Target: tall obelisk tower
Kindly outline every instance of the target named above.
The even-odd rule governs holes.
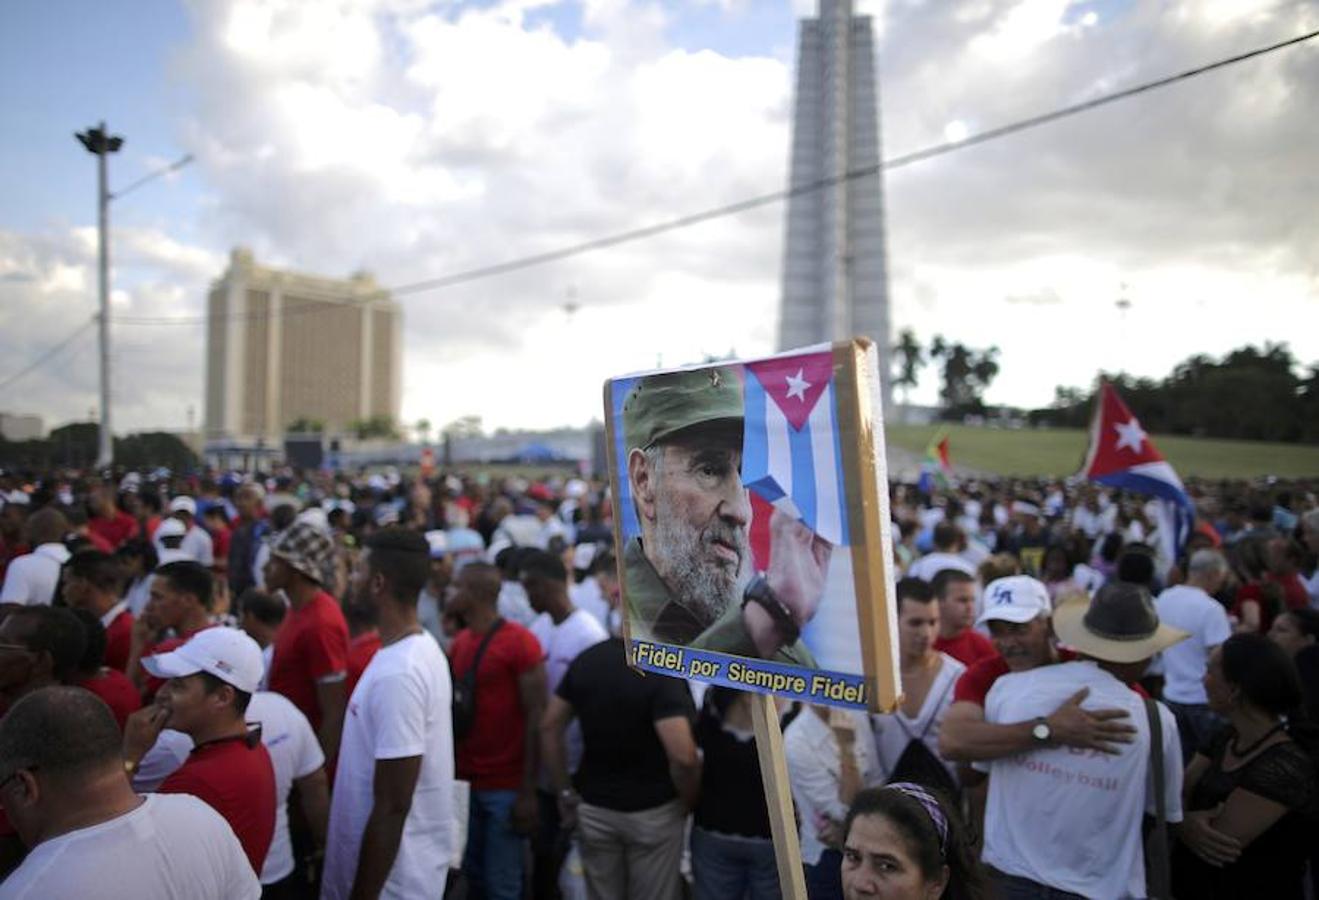
[[[788,200],[778,343],[781,350],[861,335],[874,339],[884,361],[889,357],[890,339],[882,174],[878,173],[795,195]],[[818,17],[801,21],[792,144],[790,183],[793,189],[877,165],[880,161],[879,112],[871,18],[852,16],[852,0],[820,0]],[[883,378],[885,409],[891,409],[889,379]]]

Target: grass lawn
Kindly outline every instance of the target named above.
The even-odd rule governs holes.
[[[950,455],[954,465],[1004,475],[1072,475],[1080,469],[1089,433],[1079,429],[1002,430],[949,424]],[[1287,478],[1319,476],[1319,446],[1152,435],[1155,444],[1182,477],[1223,478],[1249,478],[1270,475]],[[888,442],[921,455],[939,426],[886,425],[886,435]]]

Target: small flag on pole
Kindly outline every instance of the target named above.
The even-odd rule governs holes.
[[[1102,383],[1092,420],[1089,446],[1080,476],[1092,481],[1157,498],[1160,504],[1160,542],[1166,558],[1173,561],[1184,546],[1194,524],[1194,507],[1179,477],[1155,446],[1111,384]]]
[[[918,488],[922,493],[931,494],[936,487],[946,489],[952,486],[954,473],[949,451],[950,443],[948,435],[942,430],[935,435],[927,447],[921,466],[921,472],[918,483]]]

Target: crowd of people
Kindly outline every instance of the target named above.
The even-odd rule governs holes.
[[[548,473],[538,478],[381,472],[0,473],[0,897],[254,898],[772,898],[781,890],[748,693],[631,670],[625,649],[611,503],[604,481]],[[1199,516],[1182,552],[1168,558],[1148,499],[1081,482],[979,480],[925,494],[909,483],[889,485],[901,704],[887,714],[779,701],[777,708],[810,898],[1313,897],[1319,866],[1319,731],[1319,504],[1313,483],[1190,483]]]

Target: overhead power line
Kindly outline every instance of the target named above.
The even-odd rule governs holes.
[[[828,188],[847,181],[870,177],[883,170],[895,169],[1050,123],[1286,48],[1319,37],[1319,29],[1292,38],[1132,87],[966,137],[961,140],[942,143],[865,167],[668,221],[505,262],[394,287],[392,293],[403,294],[441,288],[535,266],[609,247],[650,237]]]
[[[397,286],[389,289],[395,295],[416,293],[448,287],[538,266],[600,250],[657,236],[833,187],[843,182],[872,177],[882,171],[897,169],[1055,122],[1294,46],[1319,37],[1318,29],[1294,37],[1038,115],[1023,119],[957,140],[940,143],[886,160],[878,164],[791,186],[786,189],[749,198],[666,221],[515,259]],[[118,324],[141,325],[192,325],[209,321],[210,316],[172,318],[147,318],[117,317],[111,320]],[[247,318],[245,314],[215,318]]]
[[[97,323],[97,317],[93,316],[79,326],[58,343],[50,348],[19,371],[0,381],[0,390],[4,389],[44,365],[73,343]]]

